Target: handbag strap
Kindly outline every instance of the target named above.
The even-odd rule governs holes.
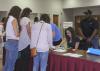
[[[37,41],[36,46],[37,47],[40,35],[42,28],[42,27],[44,23],[41,25],[41,26],[38,37]]]

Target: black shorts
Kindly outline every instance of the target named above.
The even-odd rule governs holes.
[[[62,41],[62,37],[60,40],[56,41],[53,42],[54,47],[55,46],[59,45]]]

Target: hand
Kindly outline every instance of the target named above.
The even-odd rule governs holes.
[[[89,38],[88,37],[87,42],[91,42],[91,38]]]
[[[60,45],[58,45],[54,48],[56,49],[60,47]]]
[[[51,51],[55,50],[55,48],[50,48]]]
[[[72,51],[77,51],[77,49],[72,49]]]
[[[16,33],[16,37],[19,37],[21,35],[18,33]]]
[[[35,48],[33,48],[29,51],[31,51],[31,57],[33,57],[37,55],[37,49]]]

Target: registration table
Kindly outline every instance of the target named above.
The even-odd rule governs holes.
[[[47,71],[100,71],[100,56],[93,55],[89,54],[79,57],[75,57],[65,56],[61,54],[65,54],[60,52],[55,52],[53,51],[49,53],[49,57]]]
[[[79,52],[66,51],[68,52],[61,52],[51,51],[49,54],[48,63],[47,67],[47,71],[100,71],[100,56],[93,55],[89,54],[84,55],[80,57],[65,56],[62,54],[69,53],[73,53],[74,54]],[[32,68],[33,66],[32,67],[33,63],[32,65],[33,61],[32,63],[33,59],[31,58],[30,57],[29,70],[30,71],[32,71]],[[18,71],[19,67],[19,65],[21,62],[21,61],[16,64],[16,68],[15,71]]]

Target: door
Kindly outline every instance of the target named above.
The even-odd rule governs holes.
[[[53,15],[53,23],[54,23],[58,26],[59,19],[59,15]]]

